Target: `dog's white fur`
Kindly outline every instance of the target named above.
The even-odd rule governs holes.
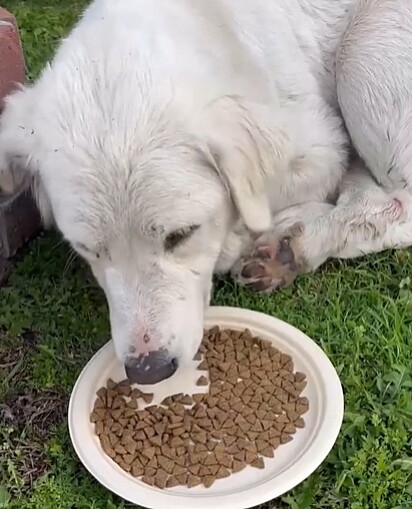
[[[70,244],[88,260],[109,301],[113,337],[119,358],[163,347],[184,362],[192,357],[201,338],[204,306],[209,303],[213,272],[233,269],[242,283],[242,268],[258,233],[258,242],[278,242],[299,223],[293,248],[305,261],[305,270],[315,269],[329,257],[348,257],[389,247],[406,246],[412,243],[412,208],[410,190],[412,174],[412,18],[410,0],[136,0],[94,0],[35,85],[11,95],[0,122],[0,187],[10,192],[24,179],[32,179],[39,206],[47,225],[54,221]],[[172,231],[201,226],[174,250],[165,251],[165,239]],[[366,162],[373,177],[358,163],[348,172],[349,138],[343,125],[341,111],[354,146]]]

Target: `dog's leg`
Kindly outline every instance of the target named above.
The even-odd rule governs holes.
[[[246,253],[233,269],[234,276],[242,283],[259,290],[272,290],[290,283],[298,273],[315,269],[329,257],[349,258],[389,248],[404,248],[412,245],[412,61],[410,49],[412,45],[412,10],[409,0],[361,0],[356,13],[346,32],[337,56],[336,74],[339,101],[346,124],[355,147],[366,163],[374,179],[359,167],[346,175],[336,207],[313,203],[287,209],[276,217],[273,231],[259,238],[252,250]]]
[[[356,13],[347,30],[337,54],[336,68],[337,92],[340,106],[353,143],[368,167],[378,182],[386,187],[398,189],[412,188],[412,8],[410,0],[360,0]]]
[[[378,185],[370,175],[358,166],[349,172],[342,183],[341,194],[336,205],[321,203],[308,203],[286,209],[275,217],[273,230],[259,237],[252,247],[235,265],[232,271],[233,276],[239,283],[259,291],[270,291],[290,285],[298,274],[313,271],[329,258],[352,258],[385,249],[406,247],[412,244],[412,195],[406,191],[388,192]]]

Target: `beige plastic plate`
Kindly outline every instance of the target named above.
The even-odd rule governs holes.
[[[95,393],[110,377],[117,381],[125,378],[123,369],[116,358],[112,342],[105,345],[89,362],[80,375],[72,392],[69,408],[69,429],[74,448],[85,467],[103,486],[130,502],[152,509],[246,509],[273,499],[287,492],[307,478],[322,462],[330,451],[336,440],[342,423],[344,406],[343,394],[339,378],[333,366],[325,354],[311,339],[295,328],[275,318],[248,310],[220,307],[211,307],[207,314],[205,327],[217,326],[238,330],[249,328],[253,334],[270,341],[283,352],[292,355],[296,369],[307,374],[308,385],[303,394],[310,399],[310,411],[305,415],[306,427],[295,435],[294,440],[278,449],[273,459],[266,461],[266,469],[258,470],[250,467],[228,478],[217,481],[211,488],[197,487],[192,489],[181,487],[165,490],[148,486],[125,472],[103,453],[89,418],[95,399]],[[201,389],[194,384],[199,376],[195,363],[179,371],[171,378],[155,386],[145,386],[144,390],[155,394],[154,403],[158,403],[167,396],[174,393],[196,393]]]

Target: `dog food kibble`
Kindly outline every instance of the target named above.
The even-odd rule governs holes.
[[[176,394],[166,398],[158,405],[152,405],[154,396],[132,387],[128,380],[117,383],[110,379],[104,388],[99,389],[90,418],[105,453],[124,470],[149,485],[162,489],[180,486],[195,487],[201,485],[208,488],[218,481],[249,468],[264,469],[266,458],[273,458],[278,447],[291,441],[295,433],[306,425],[302,416],[309,410],[309,400],[300,396],[306,385],[306,374],[294,372],[293,358],[280,352],[268,342],[255,337],[248,331],[220,330],[216,327],[205,333],[202,344],[195,358],[198,362],[199,377],[196,384],[199,388],[208,386],[208,392],[191,394]]]

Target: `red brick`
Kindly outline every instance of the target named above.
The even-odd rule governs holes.
[[[18,249],[30,238],[38,232],[40,225],[40,217],[28,188],[18,190],[12,197],[7,197],[0,194],[0,282],[6,277],[11,265],[6,260],[15,254]],[[12,14],[0,7],[0,112],[2,108],[4,97],[13,91],[17,84],[25,82],[25,65],[16,20]]]
[[[0,7],[0,111],[3,105],[3,98],[14,90],[18,83],[23,83],[25,79],[25,64],[16,21],[13,15],[4,9]]]
[[[0,255],[0,287],[6,283],[9,276],[11,272],[13,267],[13,263],[9,260],[4,259]]]
[[[37,234],[41,225],[41,221],[40,216],[31,193],[28,189],[22,189],[10,197],[0,196],[0,257],[7,258],[14,256],[18,249],[23,246],[25,242]]]

